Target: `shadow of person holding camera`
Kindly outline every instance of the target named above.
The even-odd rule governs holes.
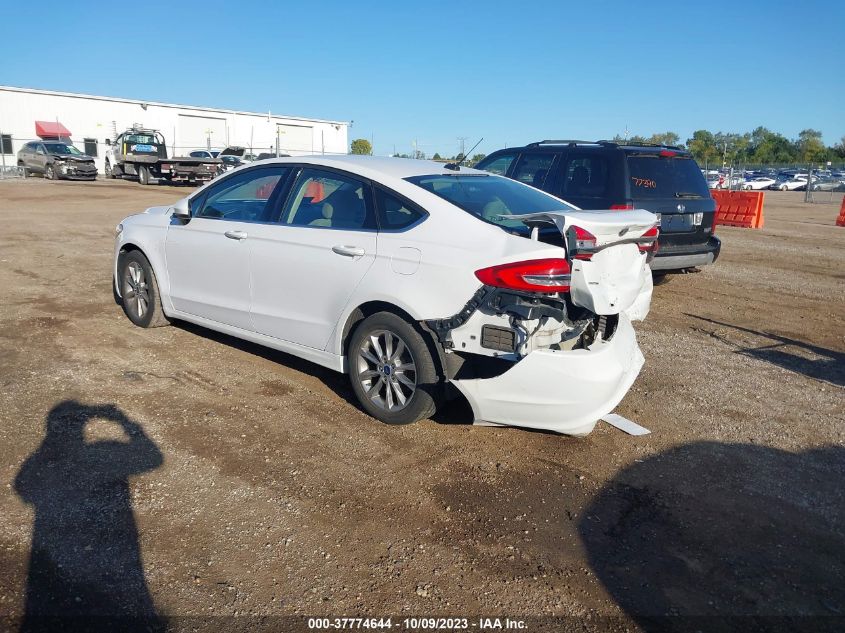
[[[117,626],[121,630],[161,630],[164,622],[158,618],[145,580],[136,524],[132,508],[128,478],[157,468],[164,462],[161,452],[140,426],[114,405],[88,406],[75,401],[64,401],[54,407],[46,417],[46,434],[41,445],[23,464],[14,482],[16,493],[34,508],[35,515],[26,591],[25,613],[21,631],[70,630]],[[124,438],[86,441],[86,426],[95,420],[112,426]]]
[[[622,469],[595,497],[583,513],[579,528],[593,571],[619,605],[646,631],[724,631],[845,632],[845,447],[834,445],[815,447],[798,453],[761,445],[699,441],[674,447]]]

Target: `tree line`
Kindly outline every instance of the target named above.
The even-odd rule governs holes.
[[[685,143],[681,143],[679,134],[670,131],[652,134],[648,137],[636,135],[627,138],[617,135],[612,139],[617,142],[646,143],[675,146],[688,150],[701,165],[728,164],[759,164],[763,165],[824,163],[845,161],[845,136],[834,146],[824,146],[821,131],[810,129],[802,130],[796,139],[788,139],[783,135],[761,126],[751,132],[741,133],[711,132],[707,130],[697,130]],[[355,139],[351,145],[351,154],[372,154],[371,143],[365,139]],[[425,152],[417,151],[415,156],[402,154],[396,156],[407,158],[426,158]],[[485,154],[476,154],[466,163],[472,165],[484,158]],[[447,160],[439,154],[434,154],[432,160]],[[447,159],[460,161],[464,156],[458,155]]]
[[[739,133],[712,132],[707,130],[698,130],[682,145],[679,135],[674,132],[657,133],[649,137],[635,136],[627,138],[628,143],[643,142],[677,146],[688,150],[700,164],[802,164],[832,162],[839,162],[845,160],[845,135],[836,145],[826,147],[822,140],[822,132],[812,129],[805,129],[800,132],[797,139],[788,139],[783,135],[761,126],[751,132]],[[613,140],[622,143],[625,139],[617,135]]]

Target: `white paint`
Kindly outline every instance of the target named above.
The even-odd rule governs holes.
[[[385,302],[401,310],[417,321],[450,317],[460,311],[481,285],[473,272],[496,264],[564,256],[563,248],[516,236],[458,209],[444,199],[405,180],[409,176],[433,174],[454,175],[438,162],[358,156],[318,156],[274,159],[230,172],[225,179],[273,164],[325,165],[376,181],[425,209],[429,216],[411,227],[397,232],[354,231],[317,225],[305,226],[193,219],[184,226],[171,220],[172,207],[156,207],[124,219],[115,246],[115,274],[118,254],[123,245],[134,244],[146,254],[155,272],[165,313],[290,353],[342,371],[346,368],[343,335],[349,317],[367,302]],[[469,400],[476,421],[542,429],[583,436],[618,405],[636,378],[644,361],[628,316],[624,311],[610,340],[597,339],[587,350],[531,349],[501,375],[487,379],[464,379],[451,381]],[[420,255],[416,273],[397,275],[396,262],[408,259],[409,248]],[[507,315],[486,315],[472,322],[509,326]],[[193,199],[226,182],[218,178],[190,195]],[[226,239],[227,229],[245,233],[243,240]],[[335,247],[360,251],[360,255],[344,256]],[[472,353],[492,355],[493,351],[477,348]],[[187,209],[186,199],[174,204]],[[638,275],[631,275],[631,283],[639,283]],[[630,263],[640,271],[638,258]],[[515,187],[528,186],[508,180]]]
[[[609,413],[601,418],[602,420],[615,427],[631,435],[636,436],[646,435],[651,433],[651,431],[622,416],[613,413]]]

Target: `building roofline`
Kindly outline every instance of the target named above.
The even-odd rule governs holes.
[[[269,113],[235,110],[230,109],[167,103],[134,99],[106,96],[28,88],[0,85],[0,91],[6,91],[63,97],[95,99],[114,102],[134,104],[138,105],[143,104],[168,108],[178,108],[191,110],[265,117],[295,121],[304,121],[337,125],[349,125],[349,121],[326,120],[307,117],[300,117],[289,115],[278,115]]]

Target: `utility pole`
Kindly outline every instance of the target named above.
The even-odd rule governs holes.
[[[460,146],[460,156],[464,158],[465,148],[465,143],[468,138],[469,137],[465,137],[461,136],[463,137],[457,137],[458,142],[459,140]]]

